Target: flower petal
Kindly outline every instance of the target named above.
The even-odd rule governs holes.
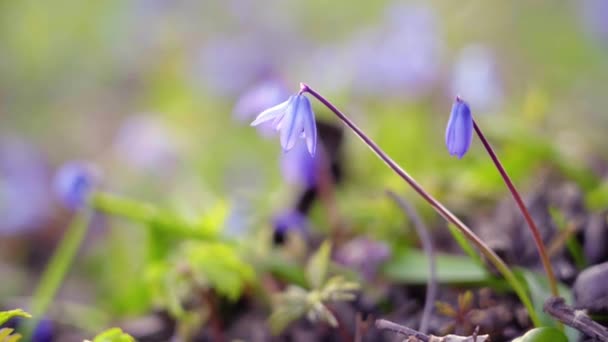
[[[317,132],[315,118],[310,101],[307,97],[303,96],[301,105],[299,108],[298,116],[302,117],[303,123],[304,136],[306,140],[306,145],[309,152],[313,157],[316,151],[317,139]]]
[[[285,116],[280,123],[280,136],[281,144],[284,150],[287,151],[294,147],[303,129],[303,118],[300,114],[299,109],[303,105],[302,101],[303,95],[296,95],[286,110]]]
[[[256,126],[260,124],[271,120],[276,119],[284,115],[287,108],[292,100],[293,96],[292,95],[289,99],[281,103],[270,108],[265,110],[257,116],[257,117],[251,124],[251,126]]]
[[[470,109],[467,103],[458,98],[455,103],[454,103],[446,130],[446,134],[445,138],[447,147],[450,154],[459,158],[462,158],[466,153],[470,147],[473,134],[473,122]]]

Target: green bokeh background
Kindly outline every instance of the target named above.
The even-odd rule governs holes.
[[[318,90],[349,115],[420,183],[457,212],[467,215],[492,208],[496,200],[506,197],[505,187],[476,138],[471,151],[461,161],[450,157],[445,149],[443,134],[453,99],[447,90],[450,73],[459,50],[470,43],[480,43],[494,50],[505,97],[499,111],[491,113],[473,111],[522,193],[531,192],[547,167],[558,170],[584,189],[588,205],[594,210],[608,207],[608,183],[590,169],[593,162],[606,160],[605,135],[608,124],[606,85],[608,78],[608,43],[589,34],[585,29],[578,2],[430,1],[426,4],[436,12],[442,44],[438,80],[427,94],[414,98],[407,96],[363,96],[355,91],[357,84],[330,88],[322,71],[314,68],[307,53],[320,46],[338,46],[354,34],[381,24],[390,1],[225,1],[91,1],[59,0],[51,2],[27,1],[0,1],[0,135],[23,137],[38,147],[55,167],[70,159],[94,160],[103,171],[106,185],[115,192],[141,199],[188,214],[204,210],[222,200],[230,210],[238,198],[253,203],[246,223],[248,229],[265,228],[268,217],[291,201],[294,189],[283,183],[278,165],[280,148],[276,139],[264,139],[246,123],[236,121],[231,113],[239,91],[220,92],[205,81],[207,75],[196,68],[198,59],[214,41],[242,36],[246,42],[290,58],[269,61],[295,91],[302,80]],[[145,248],[138,243],[145,234],[120,220],[105,238],[93,242],[77,274],[94,284],[95,301],[101,312],[116,316],[143,313],[152,305],[149,295],[138,286]],[[393,188],[420,204],[398,177],[391,173],[354,135],[347,131],[347,182],[337,195],[338,206],[358,232],[388,240],[397,235],[404,239],[400,213],[383,195],[384,189]],[[110,146],[123,119],[134,113],[150,113],[165,124],[173,139],[178,157],[170,176],[124,166]],[[323,232],[326,218],[317,210],[314,214],[317,229]],[[317,115],[327,120],[336,120],[316,102]],[[430,208],[419,206],[426,219],[436,219]],[[267,32],[275,33],[283,39],[274,42]]]

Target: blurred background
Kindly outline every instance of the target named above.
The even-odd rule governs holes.
[[[57,0],[50,3],[27,0],[0,2],[0,280],[0,306],[6,308],[25,305],[73,214],[63,208],[52,188],[55,171],[67,161],[79,160],[94,164],[100,172],[103,190],[165,209],[189,219],[219,209],[221,234],[253,243],[256,232],[274,230],[272,218],[293,206],[303,188],[297,162],[283,156],[275,134],[248,126],[258,113],[299,90],[299,82],[306,82],[343,110],[403,167],[449,207],[467,218],[488,215],[507,192],[476,137],[471,150],[462,160],[449,157],[444,144],[445,127],[455,95],[465,98],[523,194],[530,193],[551,175],[576,185],[589,211],[608,208],[608,152],[604,140],[608,124],[606,85],[608,78],[608,3],[601,0],[512,2],[490,1],[447,2],[443,1],[321,1],[237,0],[215,1],[166,0],[96,1]],[[99,214],[93,223],[58,298],[70,309],[59,318],[90,334],[122,319],[145,316],[159,305],[142,276],[149,262],[146,230],[131,222]],[[398,248],[399,241],[416,238],[404,236],[404,216],[383,194],[387,187],[401,193],[418,206],[422,215],[434,225],[441,221],[347,129],[341,133],[340,186],[336,188],[331,216],[318,204],[309,213],[313,234],[327,235],[332,215],[339,215],[352,231]],[[342,124],[317,102],[312,101],[318,119],[338,130]]]

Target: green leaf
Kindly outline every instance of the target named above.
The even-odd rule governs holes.
[[[393,257],[383,268],[384,275],[390,279],[398,282],[410,284],[423,284],[428,281],[429,263],[428,259],[422,251],[411,249],[406,249],[398,252]],[[436,254],[437,274],[437,281],[440,283],[474,283],[489,280],[490,276],[486,270],[466,256],[442,254]]]
[[[542,324],[548,327],[559,327],[558,322],[555,320],[543,310],[543,305],[551,293],[546,276],[523,268],[517,268],[515,271],[517,275],[523,278],[528,287],[534,308]],[[558,284],[558,289],[560,296],[564,298],[567,303],[572,303],[573,297],[569,288],[559,283]],[[567,326],[565,332],[569,340],[574,341],[578,340],[580,333],[578,330]]]
[[[14,317],[18,317],[31,318],[32,316],[28,313],[21,309],[14,309],[16,310],[2,311],[0,313],[0,325],[4,324],[5,322]]]
[[[15,329],[9,328],[4,328],[0,329],[0,342],[4,342],[11,334],[14,330]]]
[[[568,339],[564,333],[557,329],[552,327],[542,327],[540,328],[536,328],[529,331],[524,335],[513,340],[513,342],[568,342]]]
[[[234,246],[223,243],[216,242],[196,241],[189,241],[181,244],[180,250],[175,257],[174,262],[176,267],[186,262],[192,274],[193,281],[199,286],[214,288],[218,293],[223,295],[232,300],[238,299],[247,283],[252,282],[255,278],[255,273],[251,265],[245,262],[236,251]]]
[[[471,243],[457,227],[453,223],[448,223],[448,226],[450,233],[457,243],[466,254],[474,261],[481,266],[485,266],[482,260]]]
[[[224,227],[224,223],[229,212],[229,208],[228,204],[224,201],[218,201],[213,207],[206,211],[203,217],[201,218],[200,223],[202,227],[211,234],[215,235],[219,234],[221,229]]]
[[[307,286],[307,280],[303,270],[301,266],[284,258],[280,257],[277,253],[275,253],[268,256],[264,261],[264,268],[271,273],[279,278],[288,282],[288,283],[297,285],[303,287]]]
[[[111,328],[101,333],[94,338],[92,342],[135,342],[134,338],[128,334],[124,333],[120,328]]]
[[[329,241],[325,241],[319,248],[311,257],[307,265],[306,270],[306,277],[312,288],[316,289],[320,288],[323,284],[326,278],[329,265],[330,261],[331,248],[331,244]]]

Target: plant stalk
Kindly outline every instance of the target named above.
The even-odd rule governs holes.
[[[308,85],[301,83],[301,93],[307,92],[317,99],[330,110],[354,132],[382,161],[406,182],[446,220],[454,224],[480,251],[497,269],[509,283],[520,299],[527,310],[533,323],[537,327],[541,325],[530,300],[523,286],[511,270],[497,254],[493,251],[468,227],[437,200],[424,190],[417,182],[417,181],[404,170],[393,160],[370,138],[336,107]]]
[[[544,268],[548,278],[552,296],[557,297],[559,296],[557,285],[557,283],[546,249],[539,231],[520,195],[493,149],[475,121],[473,119],[474,128],[477,134],[499,172],[509,190],[523,215],[526,222],[529,227],[532,234]]]

